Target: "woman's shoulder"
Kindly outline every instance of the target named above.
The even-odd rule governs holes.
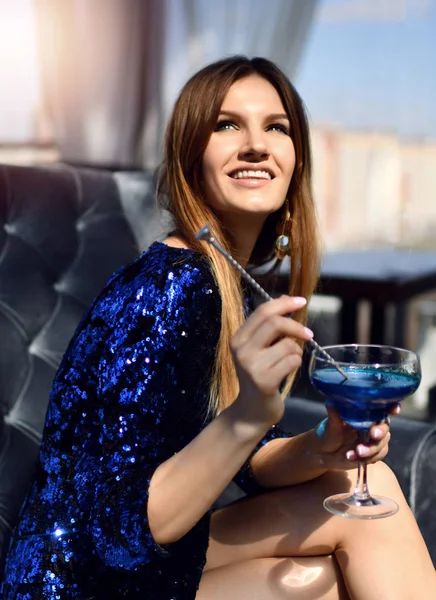
[[[187,248],[170,246],[162,242],[154,242],[135,260],[121,269],[114,278],[122,284],[150,282],[159,285],[164,285],[169,281],[173,287],[179,284],[184,286],[192,284],[203,284],[216,286],[207,255]]]
[[[155,309],[159,306],[174,306],[193,302],[198,306],[204,304],[217,306],[219,302],[219,292],[212,273],[208,257],[201,253],[185,248],[173,247],[161,242],[155,242],[134,261],[123,267],[112,276],[101,295],[97,310],[119,313],[128,306],[137,307],[142,305],[143,309]]]

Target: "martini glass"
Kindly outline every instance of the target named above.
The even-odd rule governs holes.
[[[310,380],[316,389],[327,397],[326,403],[337,411],[342,420],[357,430],[357,443],[367,444],[370,440],[370,429],[372,425],[382,422],[387,418],[390,410],[401,400],[414,393],[420,384],[421,376],[420,361],[418,355],[409,350],[388,346],[356,344],[323,347],[341,367],[349,379],[344,378],[316,349],[312,352],[309,367]],[[366,462],[358,461],[358,480],[353,493],[345,493],[333,495],[324,501],[324,507],[333,514],[350,518],[365,519],[383,518],[395,514],[398,510],[398,505],[392,499],[371,495],[368,488]]]

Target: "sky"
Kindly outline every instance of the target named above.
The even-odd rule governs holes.
[[[321,124],[333,124],[344,128],[388,131],[397,133],[403,138],[436,139],[436,0],[319,0],[315,21],[309,34],[301,64],[295,79],[295,83],[307,106],[312,123]]]

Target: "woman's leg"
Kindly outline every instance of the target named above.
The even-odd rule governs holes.
[[[381,520],[361,521],[332,516],[323,508],[322,501],[330,494],[353,489],[356,478],[356,472],[331,472],[311,482],[274,491],[240,502],[216,512],[211,520],[211,536],[204,578],[206,582],[209,571],[221,567],[221,574],[225,580],[225,567],[244,561],[251,561],[261,558],[292,558],[334,555],[339,563],[350,597],[355,600],[424,600],[436,598],[436,575],[427,550],[416,523],[392,471],[383,462],[368,467],[369,484],[372,493],[385,495],[395,500],[401,508],[396,515]]]
[[[330,556],[310,558],[306,557],[298,558],[262,558],[245,561],[209,570],[204,573],[196,600],[349,600],[339,567],[334,557]]]

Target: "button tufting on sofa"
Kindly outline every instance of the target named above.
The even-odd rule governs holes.
[[[17,229],[13,223],[4,223],[3,229],[10,235],[12,235],[16,234]]]
[[[52,380],[68,343],[87,306],[116,269],[135,258],[142,249],[131,225],[131,219],[135,220],[135,228],[144,231],[155,227],[149,211],[144,208],[153,202],[150,196],[150,176],[144,173],[135,176],[135,206],[127,216],[122,203],[126,201],[123,183],[126,179],[108,172],[83,169],[77,170],[65,165],[50,167],[0,166],[0,237],[0,407],[2,412],[0,426],[0,541],[2,562],[7,546],[9,537],[31,477],[39,446]]]

